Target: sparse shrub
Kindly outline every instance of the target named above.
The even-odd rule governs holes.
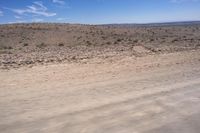
[[[128,41],[131,42],[133,40],[130,38],[128,38]]]
[[[10,46],[8,46],[7,49],[14,49]]]
[[[105,43],[109,45],[112,43],[110,42]]]
[[[78,39],[76,40],[80,40],[82,37],[82,36],[80,36],[76,38]]]
[[[117,40],[116,42],[115,40],[114,44],[118,44]]]
[[[155,40],[152,38],[151,37],[150,42],[153,42]]]
[[[37,48],[43,48],[47,46],[45,43],[41,43],[35,46],[39,47]]]
[[[1,51],[0,49],[0,54],[12,54],[12,52],[10,51]]]
[[[58,45],[59,47],[63,47],[64,45],[64,43],[59,43]]]
[[[200,47],[200,43],[196,45],[196,47]]]
[[[178,41],[178,39],[173,39],[172,41],[173,43]]]
[[[103,36],[102,35],[102,39],[104,40],[108,37]]]
[[[86,41],[87,46],[91,45],[93,44],[89,41]]]
[[[117,42],[121,42],[123,40],[121,39],[117,39]]]
[[[162,40],[161,43],[164,43],[165,41],[166,40]]]
[[[76,56],[74,56],[70,58],[73,60],[76,60]]]
[[[10,46],[0,46],[0,49],[5,49],[9,50],[10,49],[14,49]]]
[[[24,47],[28,46],[28,43],[24,43],[23,45]]]

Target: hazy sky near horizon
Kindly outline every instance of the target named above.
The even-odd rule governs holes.
[[[95,24],[118,23],[141,23],[162,22],[181,21],[185,21],[200,20],[200,0],[0,0],[0,23],[9,23],[32,22],[49,22],[74,23]]]

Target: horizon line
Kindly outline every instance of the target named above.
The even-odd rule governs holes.
[[[169,21],[157,22],[153,22],[141,23],[143,22],[139,23],[133,23],[135,22],[131,23],[127,22],[128,23],[106,23],[98,24],[82,23],[78,23],[62,22],[21,22],[5,23],[0,23],[0,25],[6,25],[21,24],[65,24],[80,25],[124,25],[122,24],[127,25],[143,25],[158,24],[163,24],[178,23],[186,23],[195,22],[199,22],[200,24],[200,20],[187,20],[185,21]]]

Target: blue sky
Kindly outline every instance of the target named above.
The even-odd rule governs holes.
[[[33,22],[47,22],[74,23],[95,24],[118,23],[141,23],[162,22],[179,21],[183,21],[200,20],[200,0],[0,0],[0,23]]]

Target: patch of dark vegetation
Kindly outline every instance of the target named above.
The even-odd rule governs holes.
[[[139,42],[139,41],[137,39],[132,42],[137,43]]]
[[[200,43],[196,45],[196,47],[200,47]]]
[[[36,47],[40,48],[44,48],[48,46],[44,43],[39,43],[41,44],[36,45]]]
[[[121,38],[117,39],[117,42],[120,42],[124,39],[119,39]]]
[[[80,36],[76,38],[78,39],[76,40],[80,40],[82,37],[82,36]]]
[[[155,40],[152,38],[148,41],[153,42]]]
[[[102,39],[104,40],[108,37],[103,36],[102,35]]]
[[[172,42],[173,43],[178,41],[178,39],[173,39]]]
[[[23,46],[25,47],[29,45],[28,43],[24,43]]]
[[[115,40],[114,44],[118,44],[117,40],[116,42]]]
[[[5,50],[10,50],[14,48],[10,46],[6,46],[2,45],[4,46],[0,46],[0,49]]]
[[[58,44],[59,47],[63,47],[64,46],[64,42],[63,44],[62,42]]]
[[[6,51],[0,50],[0,54],[14,54],[10,51]]]
[[[92,44],[90,41],[86,41],[86,45],[89,46],[93,45]]]
[[[106,42],[107,45],[113,44],[110,42]]]

